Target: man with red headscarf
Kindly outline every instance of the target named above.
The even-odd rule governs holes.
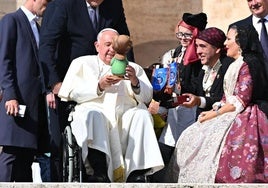
[[[206,179],[210,184],[209,180],[213,179],[214,165],[217,165],[217,160],[219,156],[213,152],[216,151],[220,148],[220,144],[223,139],[221,136],[226,131],[228,131],[228,127],[224,126],[224,122],[220,122],[219,125],[215,124],[211,126],[209,121],[204,124],[202,124],[204,116],[203,112],[199,117],[198,121],[189,126],[181,135],[177,142],[174,154],[168,170],[168,174],[171,182],[188,182],[186,183],[195,182],[206,183]],[[184,106],[191,107],[196,105],[201,109],[208,110],[215,109],[214,113],[218,115],[217,110],[220,106],[219,102],[223,95],[223,84],[224,76],[230,64],[234,60],[231,58],[227,58],[224,48],[224,44],[226,37],[223,31],[215,27],[211,27],[200,32],[196,38],[195,45],[196,43],[196,52],[200,59],[203,66],[199,76],[199,97],[192,94],[183,94],[190,97],[190,101],[182,104]],[[212,127],[209,130],[203,127]],[[199,170],[194,170],[197,166]],[[213,135],[207,138],[207,135]],[[206,164],[204,159],[207,159]]]
[[[197,117],[202,111],[211,110],[213,104],[221,99],[223,94],[223,80],[225,73],[233,59],[226,56],[226,51],[224,48],[224,41],[226,40],[225,33],[219,29],[215,27],[211,27],[206,29],[198,34],[195,44],[196,46],[196,52],[199,57],[201,61],[202,69],[199,74],[198,81],[197,90],[196,92],[198,96],[190,93],[184,93],[183,95],[188,97],[189,101],[183,103],[182,105],[186,107],[192,108],[193,106],[197,106]]]
[[[160,92],[155,92],[154,99],[155,100],[160,102],[160,107],[158,113],[162,112],[167,113],[167,125],[164,127],[159,139],[159,145],[165,165],[167,165],[174,150],[175,144],[183,130],[186,128],[196,120],[196,107],[188,108],[181,106],[173,107],[166,99],[181,95],[183,93],[196,93],[197,78],[202,66],[195,51],[195,38],[199,32],[205,29],[207,22],[207,17],[205,13],[194,14],[184,13],[182,19],[176,25],[175,31],[176,37],[181,44],[175,49],[170,50],[164,54],[161,65],[164,67],[177,67],[176,78],[172,85],[169,80],[167,84]],[[153,177],[152,181],[163,182],[163,173],[166,171],[163,169]],[[153,113],[153,107],[155,103],[151,103],[148,110]]]

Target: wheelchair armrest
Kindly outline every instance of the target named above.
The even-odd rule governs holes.
[[[70,113],[75,111],[75,107],[77,103],[72,101],[70,102],[69,103],[66,108],[66,111],[69,115]]]

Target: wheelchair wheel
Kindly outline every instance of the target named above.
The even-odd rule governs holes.
[[[66,182],[72,182],[73,176],[73,169],[74,155],[73,148],[70,146],[73,146],[72,137],[71,129],[70,126],[66,126],[66,127],[63,134],[63,181]]]
[[[83,163],[82,165],[81,149],[77,144],[75,139],[71,131],[71,127],[70,126],[66,126],[66,127],[63,134],[63,181],[66,182],[82,182],[82,169]]]

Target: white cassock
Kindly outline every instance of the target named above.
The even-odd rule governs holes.
[[[164,166],[153,127],[153,123],[151,115],[148,111],[145,103],[149,103],[152,98],[152,87],[142,67],[134,63],[128,62],[135,70],[140,83],[140,93],[136,95],[133,91],[129,80],[122,80],[108,88],[100,95],[97,94],[98,82],[100,78],[107,74],[111,74],[111,66],[106,64],[97,56],[84,56],[76,59],[72,62],[64,80],[61,88],[59,92],[59,96],[62,100],[69,101],[76,101],[77,103],[71,124],[72,130],[79,146],[82,147],[82,156],[84,161],[87,159],[88,147],[96,149],[106,153],[106,157],[108,166],[108,175],[111,181],[125,181],[129,174],[135,170],[152,168],[149,173],[153,173],[159,170]]]

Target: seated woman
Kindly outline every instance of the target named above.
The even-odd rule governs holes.
[[[177,172],[177,176],[178,182],[197,183],[232,182],[239,183],[268,182],[268,122],[267,117],[264,112],[260,110],[259,105],[260,101],[267,99],[267,78],[264,71],[264,59],[262,55],[262,49],[258,39],[258,35],[253,26],[239,27],[234,26],[229,29],[225,45],[227,49],[227,55],[236,59],[229,67],[225,75],[224,82],[224,95],[221,101],[216,103],[213,110],[201,113],[197,122],[192,125],[183,132],[176,145],[172,169]]]

